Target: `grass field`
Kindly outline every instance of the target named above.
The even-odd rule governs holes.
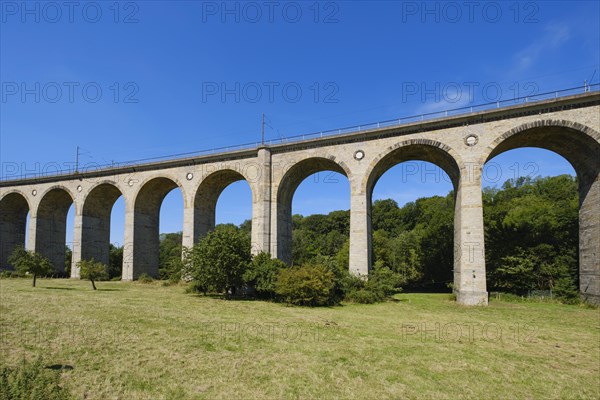
[[[29,279],[2,279],[0,283],[1,362],[14,366],[22,357],[33,358],[40,354],[48,365],[65,366],[61,376],[76,398],[97,399],[209,399],[222,398],[259,399],[418,398],[529,399],[600,398],[600,311],[593,308],[545,303],[512,303],[496,301],[484,308],[466,308],[455,304],[447,294],[400,294],[391,302],[375,305],[347,305],[329,308],[300,308],[259,301],[229,301],[184,293],[184,286],[115,282],[100,282],[98,291],[92,292],[90,282],[67,280],[38,280],[38,288],[32,288]]]

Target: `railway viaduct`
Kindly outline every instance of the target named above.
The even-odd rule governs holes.
[[[184,201],[183,246],[190,246],[215,226],[215,205],[223,189],[237,180],[247,180],[252,192],[252,244],[254,253],[263,250],[285,261],[291,260],[291,224],[292,198],[297,187],[307,176],[320,171],[336,171],[348,178],[350,186],[350,272],[366,276],[371,265],[371,199],[374,186],[383,173],[396,164],[411,160],[429,161],[442,168],[452,180],[455,193],[454,249],[454,289],[459,303],[467,305],[487,304],[486,276],[481,177],[485,162],[504,152],[519,147],[538,147],[557,152],[571,163],[578,177],[580,206],[579,229],[580,294],[592,303],[600,302],[600,93],[596,91],[427,120],[391,124],[358,131],[214,154],[50,176],[41,176],[0,181],[0,266],[6,266],[8,257],[16,245],[23,245],[27,236],[27,248],[44,254],[59,268],[64,265],[67,212],[73,203],[75,212],[72,278],[80,276],[76,264],[79,260],[93,258],[108,264],[111,208],[120,195],[124,197],[126,210],[124,258],[122,280],[133,280],[143,273],[158,274],[159,212],[162,201],[168,192],[177,187],[181,190]]]

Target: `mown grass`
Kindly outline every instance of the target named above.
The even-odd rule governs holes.
[[[347,305],[329,308],[301,308],[260,301],[230,301],[184,293],[184,286],[114,282],[99,282],[97,291],[92,291],[90,282],[67,280],[38,280],[38,288],[32,288],[29,279],[2,279],[0,283],[1,358],[3,363],[15,366],[20,359],[42,355],[47,365],[66,367],[62,373],[64,383],[78,399],[206,399],[227,398],[294,399],[382,398],[455,399],[459,398],[524,399],[600,398],[600,311],[594,308],[546,303],[514,303],[494,301],[486,308],[468,308],[457,305],[448,295],[426,294],[404,294],[396,296],[395,301],[373,305]]]

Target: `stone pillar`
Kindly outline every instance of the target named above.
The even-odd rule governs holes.
[[[488,305],[488,296],[486,286],[485,251],[483,213],[481,179],[482,167],[477,163],[466,163],[462,167],[456,197],[455,212],[454,233],[454,291],[457,297],[457,303],[464,305]]]
[[[271,232],[273,232],[272,236],[271,247],[272,255],[288,264],[292,264],[292,216],[291,203],[284,199],[278,197],[277,201],[273,202],[272,211],[272,216],[273,214]],[[285,197],[285,194],[281,194],[281,197]]]
[[[83,219],[82,212],[76,208],[75,210],[74,225],[74,229],[72,249],[72,253],[71,270],[70,277],[74,279],[80,279],[80,271],[78,267],[77,268],[77,263],[83,259],[82,253],[83,241]]]
[[[16,247],[20,246],[25,246],[26,228],[27,215],[29,208],[26,199],[19,194],[13,193],[7,195],[0,203],[0,268],[8,267],[8,259]]]
[[[251,237],[252,253],[257,254],[262,251],[266,252],[270,252],[271,212],[271,154],[270,149],[263,147],[258,149],[258,169],[255,181],[249,182],[252,188],[253,195],[252,216],[252,230]],[[274,258],[276,253],[271,253]]]
[[[371,225],[371,201],[370,196],[366,193],[353,193],[351,197],[350,222],[350,243],[349,266],[349,272],[358,276],[367,276],[372,266],[372,248]]]
[[[37,218],[36,214],[33,209],[30,213],[27,238],[26,249],[29,251],[37,251],[36,247],[37,239],[36,241],[37,225]]]
[[[600,304],[600,178],[597,174],[596,176],[587,178],[580,176],[580,187],[579,192],[580,200],[579,223],[579,261],[580,293],[585,300],[593,304]]]
[[[184,201],[184,216],[183,223],[182,242],[182,246],[187,248],[191,248],[195,244],[194,227],[194,219],[195,215],[194,202],[188,199],[188,201]]]
[[[132,202],[126,200],[125,225],[123,252],[122,281],[132,281],[134,277],[133,278],[134,244],[134,206]]]

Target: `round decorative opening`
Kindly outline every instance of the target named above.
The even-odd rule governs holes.
[[[80,184],[78,187],[77,185],[77,191],[80,192],[81,192],[83,188],[82,187]]]
[[[186,179],[188,180],[192,180],[194,176],[193,173],[189,172],[188,174],[187,172]]]
[[[37,195],[37,190],[33,189],[35,190],[32,190],[32,195],[35,196]]]
[[[128,183],[129,186],[133,186],[134,185],[134,181],[133,180],[129,180]]]
[[[364,151],[360,150],[357,150],[354,154],[354,158],[359,161],[363,159],[365,155]]]
[[[465,144],[468,146],[475,146],[478,142],[478,137],[477,135],[471,134],[465,138]]]

